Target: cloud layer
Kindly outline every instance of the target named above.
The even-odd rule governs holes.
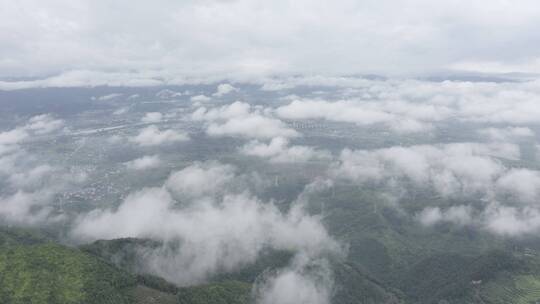
[[[284,163],[305,162],[313,160],[328,160],[332,157],[329,152],[322,150],[317,150],[312,147],[304,146],[290,146],[288,139],[281,137],[275,137],[267,144],[255,140],[248,143],[241,148],[240,152],[246,155],[255,156],[268,159],[269,161],[279,163]]]
[[[534,233],[538,231],[540,218],[537,203],[540,199],[540,171],[529,169],[508,167],[504,164],[504,160],[519,158],[519,148],[511,144],[486,144],[461,143],[436,146],[429,145],[405,147],[395,147],[368,151],[364,150],[357,151],[345,150],[341,153],[339,160],[329,172],[337,179],[351,180],[361,185],[374,184],[381,189],[396,189],[410,193],[426,191],[433,191],[439,196],[470,201],[468,205],[454,205],[450,207],[427,206],[416,216],[421,223],[428,226],[441,222],[449,222],[462,226],[468,225],[482,228],[497,234],[511,236]]]
[[[43,114],[29,118],[25,125],[6,131],[0,132],[0,221],[13,225],[42,225],[63,220],[64,214],[58,210],[59,205],[58,198],[60,194],[85,180],[87,176],[84,171],[73,168],[49,164],[44,160],[31,153],[27,152],[23,145],[41,136],[57,132],[64,126],[64,121],[47,114]]]
[[[155,72],[166,78],[205,78],[235,76],[246,78],[254,75],[293,74],[415,73],[450,69],[471,70],[485,72],[539,72],[537,21],[540,15],[540,8],[535,0],[525,0],[516,5],[506,1],[450,1],[436,4],[427,0],[410,0],[397,4],[392,1],[363,1],[342,0],[329,3],[322,1],[249,1],[245,0],[223,1],[162,1],[150,3],[142,1],[92,1],[78,0],[67,3],[60,1],[45,4],[40,0],[5,2],[0,17],[1,36],[0,65],[1,76],[41,76],[76,70],[81,73],[110,72],[118,76],[119,71],[126,73],[122,78],[134,84],[158,81]]]
[[[207,121],[206,132],[212,136],[237,136],[249,138],[297,137],[299,133],[285,124],[281,120],[271,117],[259,109],[253,107],[247,103],[238,101],[218,108],[208,109],[204,107],[198,108],[192,115],[192,119],[196,121]]]
[[[89,240],[128,237],[151,238],[167,243],[179,242],[180,250],[172,250],[165,246],[143,254],[147,270],[161,275],[168,279],[183,285],[201,282],[216,273],[232,271],[255,261],[261,251],[265,249],[289,250],[306,255],[308,263],[313,258],[324,257],[325,253],[340,252],[340,247],[328,234],[317,217],[305,214],[302,204],[294,204],[287,213],[280,212],[271,202],[263,202],[248,192],[237,192],[231,186],[237,177],[234,167],[214,162],[194,164],[172,174],[163,187],[146,188],[132,193],[126,197],[117,209],[93,211],[79,218],[72,232],[73,238]]]
[[[151,125],[147,127],[140,130],[139,134],[130,138],[130,142],[131,141],[141,146],[156,146],[176,142],[180,142],[189,140],[189,136],[181,131],[177,131],[170,129],[164,130],[160,130],[156,125]]]

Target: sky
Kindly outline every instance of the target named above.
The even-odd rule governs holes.
[[[256,77],[288,75],[334,75],[371,74],[410,76],[471,72],[478,73],[540,73],[540,32],[538,28],[540,6],[536,0],[509,1],[503,0],[450,0],[446,1],[412,0],[395,1],[381,0],[348,0],[326,1],[319,0],[273,1],[244,0],[154,1],[22,0],[18,1],[0,0],[0,78],[9,80],[31,77],[43,78],[61,75],[77,75],[84,78],[107,78],[104,74],[119,77],[161,79],[250,79]]]

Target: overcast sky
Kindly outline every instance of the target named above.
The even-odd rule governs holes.
[[[143,1],[131,0],[0,0],[0,77],[48,76],[76,70],[99,72],[135,72],[162,75],[214,77],[292,74],[315,74],[334,75],[373,73],[391,75],[435,74],[447,71],[472,71],[492,73],[505,73],[509,72],[540,73],[540,3],[536,0],[402,0],[398,1],[380,0],[290,0],[222,0]]]

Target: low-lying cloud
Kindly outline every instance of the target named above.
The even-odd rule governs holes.
[[[216,92],[212,94],[212,96],[219,97],[221,97],[228,94],[232,92],[238,91],[238,88],[235,87],[230,84],[225,83],[217,85],[217,89]]]
[[[7,131],[0,132],[0,218],[3,222],[15,225],[42,225],[62,220],[64,215],[58,210],[57,196],[67,190],[84,181],[87,177],[84,171],[49,164],[45,161],[26,151],[23,145],[39,136],[52,133],[61,129],[64,125],[64,121],[47,114],[32,117],[23,125]]]
[[[149,112],[145,114],[145,116],[140,120],[144,123],[157,123],[163,120],[163,114],[159,112]]]
[[[151,125],[141,130],[140,130],[139,134],[130,138],[130,141],[134,142],[141,146],[156,146],[169,143],[180,142],[189,140],[189,136],[183,132],[170,129],[164,130],[160,130],[156,125]]]
[[[381,107],[381,103],[342,101],[331,102],[320,100],[295,100],[288,105],[277,108],[276,111],[279,117],[287,119],[325,119],[330,121],[354,123],[360,125],[366,125],[381,124],[389,126],[393,130],[401,132],[416,132],[425,131],[430,129],[430,124],[414,117],[408,117],[396,112],[396,107],[393,106],[386,109]],[[431,107],[425,107],[421,109],[410,109],[410,113],[417,113],[409,116],[417,116],[423,111],[430,110],[430,112],[434,112]],[[408,107],[415,107],[413,104]]]
[[[267,139],[275,137],[296,137],[300,135],[298,132],[288,126],[280,120],[272,117],[260,109],[253,107],[247,103],[237,101],[231,104],[216,108],[210,109],[203,107],[198,108],[192,115],[191,118],[196,121],[202,121],[206,122],[206,133],[212,136],[235,136],[249,138],[256,138]]]
[[[293,204],[289,211],[282,212],[270,202],[264,202],[248,192],[227,192],[227,185],[236,176],[234,167],[213,162],[190,166],[171,175],[164,187],[146,188],[132,193],[125,198],[118,208],[107,210],[96,210],[80,217],[77,221],[71,235],[77,239],[87,240],[129,237],[152,238],[166,243],[179,242],[180,250],[171,252],[166,246],[143,254],[147,269],[181,285],[203,282],[212,275],[222,272],[229,272],[254,262],[264,249],[288,250],[312,257],[324,257],[325,253],[340,252],[340,246],[328,234],[317,216],[308,215],[304,210],[302,204]],[[174,198],[184,199],[179,201]]]
[[[301,303],[324,304],[331,303],[334,282],[331,268],[326,259],[311,260],[307,261],[304,257],[298,256],[292,264],[292,266],[278,271],[270,276],[264,277],[259,280],[255,287],[255,295],[258,303],[265,304],[290,304]]]
[[[251,141],[245,145],[240,150],[240,152],[246,155],[255,156],[267,159],[271,162],[284,163],[305,162],[315,160],[331,160],[331,155],[328,151],[318,150],[312,147],[296,145],[290,145],[288,138],[279,137],[275,137],[267,144],[257,140]]]
[[[161,164],[161,160],[158,155],[148,155],[133,160],[125,163],[126,167],[131,170],[143,170],[155,168],[160,166]]]
[[[442,197],[463,199],[473,201],[480,199],[484,204],[458,205],[449,207],[427,206],[416,216],[422,224],[428,226],[441,222],[449,222],[462,226],[475,226],[502,235],[515,235],[535,232],[539,227],[537,220],[538,208],[535,203],[540,199],[540,172],[530,169],[509,167],[504,161],[519,159],[519,148],[511,144],[493,144],[461,143],[431,146],[425,145],[406,147],[395,147],[375,150],[343,151],[338,161],[330,170],[330,175],[337,179],[353,181],[360,184],[376,183],[382,189],[400,189],[411,193],[424,190],[433,191]]]
[[[346,149],[341,153],[339,161],[331,171],[334,176],[361,182],[370,181],[384,182],[397,178],[405,178],[420,186],[430,185],[439,193],[446,196],[480,193],[490,194],[495,191],[495,182],[509,172],[499,159],[519,159],[519,148],[511,144],[492,144],[458,143],[436,146],[424,145],[405,147],[396,147],[374,150],[361,150],[355,151]]]

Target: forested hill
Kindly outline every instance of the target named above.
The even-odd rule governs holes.
[[[232,273],[223,274],[213,277],[208,284],[181,288],[156,276],[137,272],[137,257],[135,253],[140,246],[157,246],[153,241],[137,239],[122,239],[96,242],[77,248],[68,247],[57,243],[45,234],[30,230],[0,229],[0,303],[152,303],[213,304],[255,303],[252,290],[258,276],[266,271],[286,266],[290,262],[291,252],[269,251],[262,255],[256,263]],[[332,303],[442,303],[517,303],[534,303],[540,296],[539,261],[533,251],[512,253],[507,250],[492,250],[479,255],[454,254],[434,254],[415,263],[405,270],[391,274],[392,279],[385,280],[384,276],[367,269],[360,263],[352,261],[335,263],[332,267],[336,278]]]
[[[33,231],[14,229],[0,229],[0,303],[11,304],[19,304],[86,303],[90,304],[157,303],[248,303],[250,292],[250,284],[230,281],[194,288],[179,288],[158,278],[147,275],[135,275],[122,270],[100,258],[78,249],[64,246],[56,243],[43,234]]]

